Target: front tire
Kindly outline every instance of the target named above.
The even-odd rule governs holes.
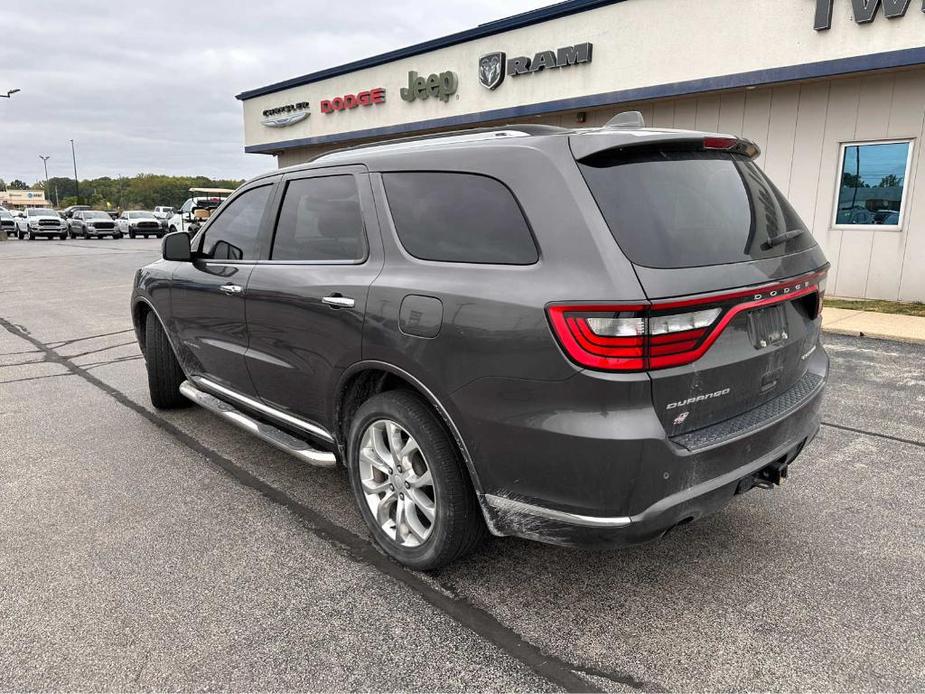
[[[486,530],[482,515],[458,449],[430,406],[417,394],[406,391],[389,391],[372,397],[359,408],[351,424],[348,442],[348,466],[352,488],[363,517],[378,545],[401,563],[418,570],[435,569],[450,563],[470,552],[483,540]]]
[[[145,348],[144,353],[148,379],[150,399],[156,409],[174,409],[186,406],[190,402],[179,392],[179,387],[185,378],[165,331],[152,310],[146,315],[145,332]]]

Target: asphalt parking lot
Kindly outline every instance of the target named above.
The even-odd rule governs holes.
[[[130,324],[128,297],[134,270],[159,256],[158,240],[0,242],[0,689],[467,690],[925,690],[925,347],[857,338],[827,336],[833,367],[820,434],[791,469],[790,479],[773,493],[754,489],[714,516],[676,530],[658,543],[622,551],[585,552],[508,539],[490,541],[473,557],[432,575],[412,574],[384,558],[369,544],[342,471],[309,468],[196,408],[157,414],[148,401],[143,363]]]

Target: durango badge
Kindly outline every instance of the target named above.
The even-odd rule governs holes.
[[[505,52],[494,52],[482,56],[479,60],[478,76],[480,84],[488,89],[492,90],[499,86],[504,78]]]
[[[682,401],[678,401],[669,403],[666,408],[668,410],[714,398],[721,397],[727,395],[731,392],[731,388],[728,387],[721,390],[688,398]]]

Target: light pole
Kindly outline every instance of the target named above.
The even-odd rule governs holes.
[[[74,171],[75,185],[75,192],[76,204],[80,204],[79,193],[79,183],[77,174],[76,157],[74,145],[74,140],[70,139],[71,146],[72,150],[72,155]]]
[[[44,187],[46,196],[50,201],[50,192],[48,189],[48,180],[47,161],[50,157],[50,155],[39,155],[40,159],[42,159],[44,168],[45,178],[45,183]]]

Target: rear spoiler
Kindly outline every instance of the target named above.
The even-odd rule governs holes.
[[[681,130],[638,129],[626,130],[600,128],[569,135],[569,142],[574,158],[579,161],[608,150],[616,154],[622,151],[643,148],[653,148],[663,145],[672,148],[714,151],[718,150],[745,155],[753,160],[760,155],[760,149],[756,144],[746,139],[726,134]]]

